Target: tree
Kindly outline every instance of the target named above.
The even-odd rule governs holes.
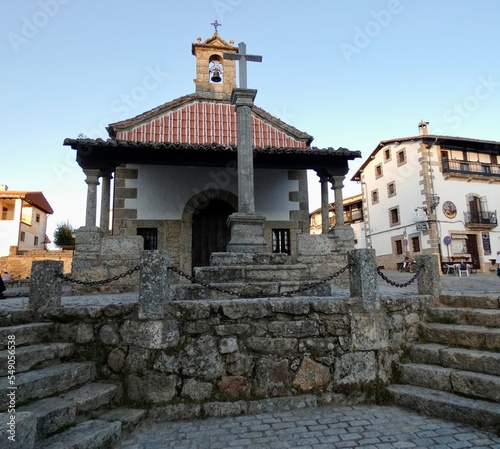
[[[58,223],[56,229],[54,233],[54,244],[60,247],[68,247],[66,246],[74,247],[75,241],[74,236],[74,229],[71,224],[68,219],[68,221]]]

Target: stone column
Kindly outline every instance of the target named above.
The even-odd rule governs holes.
[[[319,178],[320,176],[321,192],[321,206],[322,228],[322,234],[327,234],[330,228],[329,215],[329,206],[328,183],[329,179],[327,175],[318,173]]]
[[[99,185],[98,178],[100,175],[100,171],[92,169],[85,169],[84,172],[86,175],[86,182],[88,186],[87,191],[86,216],[85,225],[87,227],[96,227],[96,219],[97,197],[97,185]]]
[[[268,252],[266,242],[263,236],[265,216],[255,213],[254,187],[253,147],[251,122],[252,118],[251,112],[257,91],[250,89],[233,89],[231,101],[235,105],[237,116],[238,132],[237,136],[238,142],[237,148],[238,172],[238,212],[229,216],[228,223],[231,230],[231,239],[228,245],[228,251],[232,252],[253,253],[261,253]]]
[[[375,250],[371,249],[359,249],[348,252],[348,262],[352,265],[349,270],[350,292],[351,297],[360,298],[364,310],[378,310],[380,306],[379,290],[377,276],[377,270]]]
[[[41,313],[44,309],[61,306],[62,288],[62,281],[56,274],[63,274],[63,261],[45,260],[43,261],[33,261],[30,280],[30,287],[28,304],[28,308],[36,314]]]
[[[440,296],[441,292],[440,273],[439,258],[438,254],[430,254],[426,255],[420,255],[416,256],[416,265],[423,267],[420,271],[417,278],[418,288],[418,293],[422,295],[431,295],[436,299]]]
[[[141,266],[139,288],[139,296],[138,319],[162,319],[164,315],[163,310],[163,303],[167,296],[169,284],[168,277],[168,268],[170,261],[170,256],[169,252],[164,250],[158,251],[142,251],[140,263]]]
[[[111,172],[106,172],[102,174],[101,202],[100,227],[104,233],[109,233],[109,220],[110,198],[110,187],[112,176]]]
[[[335,198],[335,212],[336,222],[335,226],[344,226],[343,205],[343,197],[342,190],[343,186],[344,176],[331,176],[332,190],[334,190]]]

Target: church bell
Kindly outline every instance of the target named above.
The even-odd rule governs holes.
[[[214,70],[213,68],[212,74],[211,81],[215,83],[218,83],[222,81],[222,79],[220,75],[220,71],[216,68]]]

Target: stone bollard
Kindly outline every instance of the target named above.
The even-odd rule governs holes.
[[[358,249],[348,252],[348,261],[351,265],[349,272],[350,296],[360,298],[364,310],[378,310],[380,307],[379,288],[378,288],[375,250],[371,249]]]
[[[162,319],[164,315],[163,310],[163,302],[167,296],[169,284],[168,279],[168,268],[170,261],[170,255],[168,251],[150,251],[142,251],[140,262],[141,268],[139,286],[139,300],[138,317],[143,320],[150,319]]]
[[[31,270],[30,285],[28,307],[31,311],[37,314],[48,308],[57,307],[61,307],[62,287],[62,279],[56,275],[63,273],[63,261],[45,260],[43,261],[33,261]]]
[[[427,255],[422,255],[416,256],[416,262],[418,266],[424,266],[419,273],[417,280],[418,284],[418,293],[422,295],[430,295],[437,299],[441,293],[439,258],[437,254],[429,254]]]

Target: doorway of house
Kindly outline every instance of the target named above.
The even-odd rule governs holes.
[[[477,235],[475,234],[467,234],[466,246],[467,248],[467,253],[471,255],[471,260],[473,269],[480,269],[480,262],[478,246],[477,239]]]
[[[208,266],[210,261],[210,255],[214,252],[225,252],[230,239],[230,232],[227,226],[227,219],[235,210],[231,205],[221,200],[214,199],[206,202],[198,207],[193,215],[192,226],[192,267]]]

